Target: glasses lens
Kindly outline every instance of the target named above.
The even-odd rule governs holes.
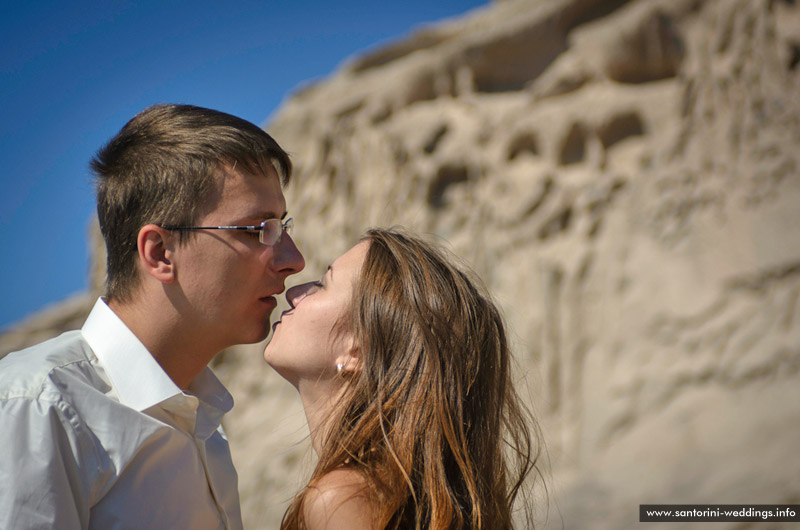
[[[292,217],[283,222],[278,219],[272,219],[262,222],[260,234],[260,242],[265,245],[276,245],[280,240],[281,236],[284,231],[290,234],[294,225]]]
[[[270,219],[261,223],[260,242],[265,245],[274,245],[280,239],[281,231],[281,222],[277,219]]]

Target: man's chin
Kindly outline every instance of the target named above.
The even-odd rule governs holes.
[[[249,333],[247,335],[243,335],[239,344],[254,344],[259,343],[265,340],[269,335],[271,330],[269,326],[269,320],[258,329],[254,329]]]

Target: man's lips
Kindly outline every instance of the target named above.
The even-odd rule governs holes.
[[[276,307],[278,302],[276,297],[284,291],[284,287],[281,287],[279,290],[271,292],[265,296],[260,297],[260,301],[274,304]]]
[[[273,296],[266,296],[268,297],[264,297],[260,298],[261,301],[273,306],[273,308],[277,306],[277,299]]]

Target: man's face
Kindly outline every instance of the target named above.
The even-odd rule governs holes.
[[[176,248],[176,290],[172,290],[173,301],[192,330],[210,346],[214,345],[217,351],[234,344],[253,343],[263,340],[269,333],[269,317],[277,302],[274,296],[283,291],[285,278],[302,270],[305,264],[303,257],[288,234],[283,233],[280,241],[273,246],[261,245],[257,232],[225,230],[196,230],[191,238]],[[196,220],[196,226],[258,225],[266,219],[283,217],[286,212],[286,205],[277,174],[273,170],[267,175],[249,176],[231,168],[219,173],[216,190],[211,191]]]

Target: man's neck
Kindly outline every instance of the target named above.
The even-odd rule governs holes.
[[[133,302],[120,302],[114,299],[109,299],[108,306],[134,334],[143,344],[166,373],[180,389],[186,390],[192,381],[218,352],[197,334],[186,329],[181,324],[180,316],[167,304],[159,305],[157,312],[152,309],[156,305]]]

